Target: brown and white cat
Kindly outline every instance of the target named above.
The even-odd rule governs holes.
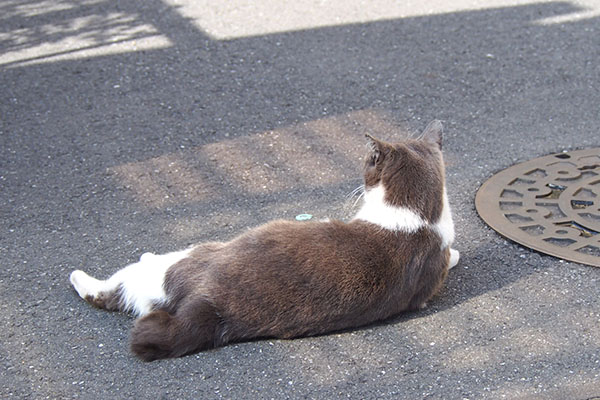
[[[388,318],[405,310],[421,308],[439,289],[449,269],[458,263],[458,252],[450,248],[454,238],[454,228],[444,185],[444,167],[441,150],[442,124],[433,120],[418,139],[409,139],[397,144],[386,143],[368,136],[369,149],[364,172],[364,204],[351,222],[332,221],[310,222],[274,221],[249,231],[226,243],[213,242],[195,245],[185,250],[162,255],[144,253],[138,262],[125,267],[106,280],[98,280],[79,270],[72,272],[70,281],[80,296],[99,308],[131,312],[138,316],[131,334],[131,350],[144,361],[181,356],[233,342],[264,337],[291,338],[320,334],[360,326]]]

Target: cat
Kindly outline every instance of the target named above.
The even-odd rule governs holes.
[[[364,166],[364,201],[356,216],[346,223],[337,220],[308,222],[277,220],[250,230],[227,242],[212,242],[195,245],[185,250],[161,255],[144,253],[138,262],[125,267],[106,280],[98,280],[79,270],[71,272],[70,281],[80,297],[98,308],[130,312],[138,317],[131,331],[131,350],[144,361],[182,356],[234,342],[269,337],[285,339],[322,334],[361,326],[386,319],[406,310],[420,309],[440,288],[450,268],[457,264],[460,254],[450,247],[454,239],[454,227],[446,193],[442,152],[442,124],[433,120],[419,138],[410,138],[394,145],[367,135],[369,151]]]

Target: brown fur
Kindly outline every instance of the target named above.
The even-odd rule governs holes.
[[[87,302],[98,308],[103,309],[110,311],[119,311],[122,307],[121,301],[122,295],[121,287],[108,292],[102,292],[95,296],[88,295],[85,299]]]
[[[198,245],[188,257],[169,268],[165,278],[164,287],[169,301],[136,322],[132,332],[132,351],[145,360],[180,356],[236,341],[262,337],[290,338],[320,334],[363,325],[388,318],[405,310],[416,309],[435,294],[447,275],[449,250],[441,248],[441,238],[426,226],[412,233],[387,230],[366,221],[354,220],[348,223],[338,221],[303,223],[284,221],[275,221],[247,232],[227,243],[210,243]],[[371,151],[365,165],[365,185],[367,189],[381,183],[386,188],[386,200],[389,205],[409,207],[429,223],[435,223],[441,215],[444,174],[441,152],[441,136],[427,137],[427,131],[424,140],[409,140],[393,145],[370,138]]]

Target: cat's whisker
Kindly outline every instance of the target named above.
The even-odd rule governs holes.
[[[364,197],[365,193],[363,190],[359,195],[354,202],[352,206],[353,208],[356,207],[356,206],[359,202]]]
[[[349,203],[354,199],[354,200],[350,208],[354,208],[359,202],[363,197],[365,192],[365,186],[364,183],[353,190],[346,196],[347,200],[344,207],[348,207]]]
[[[364,185],[361,185],[359,186],[350,192],[347,196],[348,199],[350,199],[357,195],[360,191],[364,192]]]

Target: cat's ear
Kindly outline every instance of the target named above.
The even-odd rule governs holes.
[[[422,139],[438,144],[440,150],[442,149],[443,127],[441,120],[432,120],[426,127],[421,136]]]
[[[380,163],[383,159],[385,154],[385,144],[379,140],[375,138],[369,134],[366,134],[367,142],[368,147],[370,152],[368,161],[372,165],[376,165]]]

